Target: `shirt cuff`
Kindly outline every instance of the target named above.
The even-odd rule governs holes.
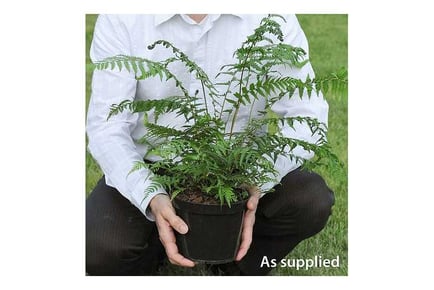
[[[155,221],[155,217],[150,209],[149,204],[154,197],[159,194],[163,194],[168,195],[168,194],[164,188],[160,186],[155,190],[151,193],[146,193],[146,191],[151,184],[148,180],[147,182],[138,182],[138,183],[133,191],[131,198],[131,202],[140,210],[149,221],[153,222]]]

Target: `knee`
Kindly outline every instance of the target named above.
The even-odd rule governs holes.
[[[315,173],[311,173],[309,177],[305,181],[304,190],[302,194],[295,199],[295,207],[297,208],[299,221],[303,227],[303,231],[306,236],[311,236],[321,231],[325,226],[332,211],[335,199],[334,198],[334,194],[326,184],[322,177]]]
[[[156,271],[160,262],[164,257],[164,249],[158,239],[158,237],[153,237],[142,245],[128,243],[128,241],[122,240],[115,242],[100,237],[96,240],[90,241],[87,238],[86,245],[86,271],[89,275],[102,276],[146,275],[148,275]]]
[[[314,235],[323,229],[331,213],[331,209],[334,203],[334,194],[328,187],[322,177],[318,174],[304,171],[296,171],[287,179],[282,181],[282,185],[274,192],[269,195],[264,196],[258,207],[260,214],[266,218],[270,222],[274,220],[281,225],[280,231],[282,231],[307,237]]]

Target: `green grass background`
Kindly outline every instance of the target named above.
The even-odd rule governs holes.
[[[339,256],[340,264],[339,268],[312,268],[308,270],[297,270],[293,268],[276,268],[269,274],[274,275],[317,275],[336,276],[348,274],[348,241],[347,236],[348,230],[348,182],[347,170],[348,166],[348,139],[347,124],[348,102],[347,97],[337,96],[329,94],[325,96],[330,104],[329,119],[329,140],[333,149],[345,166],[344,171],[331,173],[322,171],[318,172],[325,178],[330,188],[334,190],[336,199],[332,214],[326,227],[319,234],[300,243],[286,258],[293,259],[308,259],[317,256],[331,259]],[[321,76],[343,67],[347,68],[348,58],[347,48],[348,44],[348,15],[339,15],[321,14],[319,15],[296,15],[309,41],[310,58],[317,76]],[[92,67],[89,57],[89,49],[92,38],[94,26],[97,15],[86,15],[86,113],[91,91],[90,87],[92,72]],[[89,153],[86,150],[86,195],[88,195],[102,174],[98,166]],[[161,275],[212,275],[202,266],[198,266],[193,269],[186,269],[169,265],[162,270]]]

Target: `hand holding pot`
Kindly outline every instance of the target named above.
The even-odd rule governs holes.
[[[247,188],[248,192],[249,190],[250,197],[247,203],[247,208],[246,212],[244,216],[242,232],[241,237],[241,243],[235,260],[240,261],[246,254],[251,244],[252,240],[253,228],[255,221],[255,215],[260,196],[260,190],[257,186]]]
[[[176,239],[173,230],[174,229],[181,234],[186,234],[188,231],[188,227],[182,219],[178,216],[176,214],[169,197],[164,194],[158,194],[150,201],[150,207],[155,217],[160,239],[166,251],[169,261],[173,264],[186,267],[194,267],[195,263],[192,261],[187,259],[179,253],[176,244]]]

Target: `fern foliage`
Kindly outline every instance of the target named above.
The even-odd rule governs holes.
[[[347,89],[347,71],[341,71],[322,78],[300,80],[280,73],[280,67],[299,68],[307,64],[306,53],[303,49],[283,43],[283,35],[276,15],[270,15],[262,20],[258,28],[250,35],[234,53],[234,63],[224,65],[217,76],[212,79],[193,61],[184,53],[164,39],[149,45],[148,49],[153,49],[157,46],[162,46],[172,51],[172,55],[165,60],[157,62],[144,58],[121,55],[111,57],[96,63],[96,68],[102,70],[125,70],[135,74],[137,81],[158,76],[163,83],[172,80],[182,93],[178,96],[168,96],[163,99],[126,101],[112,105],[108,118],[127,110],[133,113],[145,113],[144,125],[147,133],[139,141],[150,146],[149,154],[160,156],[160,160],[153,163],[140,162],[134,165],[132,171],[148,167],[153,173],[153,184],[146,192],[150,193],[161,185],[174,196],[189,190],[202,192],[213,197],[220,202],[229,204],[246,197],[247,193],[239,194],[247,186],[260,186],[275,180],[276,172],[273,165],[281,154],[309,169],[319,166],[326,166],[331,169],[339,167],[340,163],[327,142],[327,127],[314,118],[304,116],[288,117],[280,116],[272,111],[273,105],[284,98],[307,95],[309,98],[314,93],[331,91],[336,94],[345,94]],[[176,75],[169,68],[169,64],[181,61],[187,71],[193,74],[202,84],[202,90],[190,95]],[[286,126],[295,130],[300,125],[308,127],[315,138],[316,143],[310,143],[300,139],[284,136],[279,129]],[[185,118],[185,124],[181,129],[158,125],[159,116],[166,113],[174,113]],[[235,130],[237,119],[241,106],[250,106],[250,118],[242,130]],[[295,150],[301,148],[315,154],[315,158],[306,160],[296,155]],[[260,100],[265,100],[265,109],[254,112],[254,103]],[[146,116],[151,110],[155,119],[149,120]],[[150,144],[149,140],[159,140]]]

